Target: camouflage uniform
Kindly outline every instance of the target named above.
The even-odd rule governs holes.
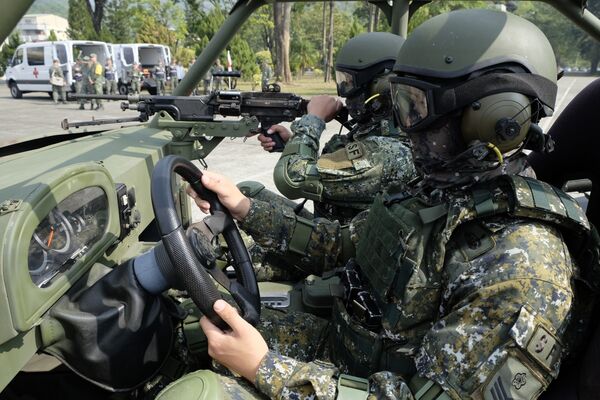
[[[106,93],[109,95],[113,95],[118,94],[118,88],[116,70],[115,66],[107,63],[105,67],[104,78],[105,79]]]
[[[410,180],[414,179],[416,174],[409,148],[391,125],[389,120],[372,121],[358,126],[346,135],[335,135],[324,147],[323,154],[319,157],[319,145],[320,137],[325,128],[325,123],[320,119],[312,115],[306,115],[291,125],[294,135],[286,146],[286,150],[279,161],[276,169],[281,169],[294,184],[304,189],[318,181],[322,187],[322,194],[311,193],[310,189],[302,191],[304,196],[315,201],[315,215],[346,224],[359,212],[368,208],[376,194],[386,189],[393,191],[403,190]],[[287,193],[276,177],[276,184],[282,193]]]
[[[572,316],[573,291],[570,283],[576,271],[560,231],[550,223],[506,214],[483,217],[478,214],[475,198],[461,190],[445,192],[441,216],[434,223],[428,240],[419,244],[411,231],[399,232],[400,238],[388,236],[382,214],[387,200],[406,212],[417,209],[416,204],[432,206],[431,197],[393,200],[382,195],[367,216],[360,214],[350,236],[356,245],[359,264],[365,263],[363,272],[383,311],[382,331],[376,333],[367,331],[337,303],[334,313],[331,358],[345,372],[370,377],[372,398],[413,399],[405,382],[411,375],[427,377],[442,387],[451,398],[460,399],[473,395],[492,396],[498,390],[503,390],[514,398],[534,398],[558,373],[563,348],[567,345],[565,335]],[[319,362],[305,363],[271,351],[261,364],[257,374],[256,387],[272,398],[307,398],[316,393],[319,398],[335,398],[338,369]],[[253,198],[250,212],[241,225],[261,244],[283,254],[289,250],[297,218],[290,209],[275,208]],[[343,251],[342,227],[336,222],[316,220],[303,260],[317,273],[342,265],[348,256]],[[491,184],[494,204],[507,204],[507,194]],[[384,252],[391,242],[401,244],[397,253]],[[393,277],[412,267],[405,280]],[[581,224],[588,224],[580,209]],[[363,342],[355,340],[358,334]]]
[[[63,104],[66,103],[66,88],[65,84],[61,85],[52,85],[52,97],[55,104],[58,102],[59,98]],[[54,65],[50,67],[49,74],[50,78],[55,77],[63,78],[64,81],[64,75],[62,69],[60,65],[56,66]]]
[[[129,72],[130,76],[130,78],[131,90],[133,94],[139,94],[140,92],[140,81],[142,73],[141,72],[139,68],[139,65],[138,67],[132,66]]]
[[[161,64],[162,65],[157,65],[154,69],[153,73],[156,83],[156,94],[159,95],[165,95],[165,80],[166,74],[164,66]]]
[[[89,82],[90,70],[90,66],[89,59],[90,58],[86,56],[82,65],[82,75],[83,79],[82,84],[82,94],[93,94],[93,90]],[[80,109],[82,109],[87,102],[86,100],[80,98]],[[93,109],[93,103],[92,106]],[[87,61],[86,58],[87,57]]]
[[[96,62],[90,64],[88,74],[88,78],[90,93],[95,94],[103,94],[104,80],[103,67],[100,63]],[[91,99],[92,109],[94,104],[96,104],[96,108],[102,107],[102,99]]]
[[[319,118],[312,115],[306,115],[292,124],[293,137],[289,142],[276,168],[282,169],[297,187],[308,187],[318,181],[323,189],[321,194],[312,196],[308,191],[304,193],[306,197],[315,201],[315,216],[338,221],[342,224],[348,224],[357,213],[368,208],[376,194],[384,189],[397,190],[404,189],[407,183],[416,176],[409,149],[389,125],[389,121],[385,120],[360,125],[345,136],[336,135],[324,147],[323,154],[319,157],[319,142],[321,134],[325,128],[325,123]],[[297,279],[306,274],[292,267],[296,264],[288,255],[285,261],[267,252],[252,243],[250,248],[255,264],[255,272],[259,280],[282,280]],[[245,195],[279,206],[298,207],[294,202],[265,189],[259,183],[243,182],[238,185]],[[304,209],[297,214],[304,218],[312,219],[312,215]],[[293,198],[283,187],[275,180],[281,192]],[[316,175],[309,176],[310,171],[316,171]]]
[[[74,89],[76,94],[83,94],[84,72],[84,68],[80,62],[76,62],[73,66],[72,70],[73,70]],[[84,101],[80,99],[78,102],[80,104],[80,108],[83,108]]]

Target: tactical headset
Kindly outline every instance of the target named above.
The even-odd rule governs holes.
[[[523,94],[512,92],[505,92],[483,97],[464,109],[461,122],[461,130],[464,141],[468,144],[476,140],[486,143],[490,143],[499,149],[502,154],[515,149],[522,144],[526,137],[531,124],[531,100]]]

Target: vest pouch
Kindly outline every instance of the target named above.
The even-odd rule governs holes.
[[[365,279],[373,289],[376,299],[384,304],[402,299],[404,289],[420,262],[423,252],[422,229],[422,222],[418,214],[407,207],[419,207],[421,201],[417,199],[409,200],[400,204],[396,203],[389,206],[385,205],[383,196],[377,196],[370,210],[366,225],[357,246],[356,260]]]
[[[332,334],[328,335],[330,339],[331,359],[338,366],[342,372],[365,378],[378,370],[379,360],[381,354],[382,342],[378,334],[372,332],[361,326],[359,322],[353,319],[345,310],[342,299],[336,298],[334,302],[333,323],[333,327]]]

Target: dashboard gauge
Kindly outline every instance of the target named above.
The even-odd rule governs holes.
[[[104,191],[98,187],[90,187],[77,191],[69,196],[52,209],[36,228],[31,237],[28,253],[28,269],[33,282],[40,287],[45,287],[51,284],[55,277],[73,267],[79,258],[85,255],[95,242],[101,238],[106,230],[108,218],[108,200]]]
[[[43,249],[47,251],[53,251],[59,253],[64,253],[70,250],[71,244],[71,236],[74,232],[71,224],[64,214],[56,209],[54,209],[41,223],[33,234],[33,238],[39,245]]]
[[[48,264],[48,253],[40,245],[34,245],[30,246],[28,260],[29,270],[31,275],[38,275],[42,273]]]

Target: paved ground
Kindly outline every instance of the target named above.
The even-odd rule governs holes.
[[[22,99],[18,100],[11,98],[6,85],[0,85],[0,115],[2,126],[0,133],[0,145],[18,142],[30,137],[38,137],[45,135],[64,133],[60,127],[60,122],[65,118],[72,120],[89,120],[93,118],[113,118],[137,115],[133,111],[124,112],[119,109],[120,102],[105,102],[105,111],[90,111],[89,107],[84,111],[78,110],[77,104],[73,103],[55,105],[46,93],[26,94]],[[253,180],[260,181],[272,190],[275,190],[272,179],[272,171],[279,157],[278,153],[269,154],[263,151],[254,137],[244,141],[240,139],[230,140],[226,138],[206,160],[210,169],[223,173],[236,182],[247,180]],[[560,79],[555,116],[542,122],[542,126],[546,131],[554,120],[575,95],[595,78],[589,77],[581,77],[567,76]],[[339,131],[340,125],[335,121],[329,124],[324,139]]]

